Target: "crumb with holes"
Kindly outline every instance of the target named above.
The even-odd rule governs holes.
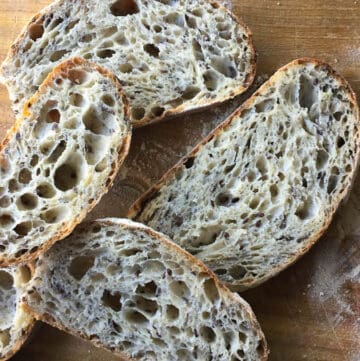
[[[165,233],[178,244],[195,255],[219,275],[221,280],[237,290],[254,286],[273,276],[293,262],[309,249],[329,225],[334,213],[350,188],[359,159],[360,139],[359,111],[354,93],[348,83],[325,64],[313,59],[299,59],[282,68],[267,82],[237,111],[176,166],[157,184],[136,202],[129,215],[135,219]]]
[[[56,241],[66,236],[86,215],[109,188],[117,171],[128,151],[130,139],[130,125],[127,100],[120,89],[120,85],[113,75],[105,69],[77,58],[73,58],[56,67],[36,93],[25,105],[23,112],[3,142],[0,153],[0,264],[5,265],[22,262],[35,258],[38,253],[49,247]]]
[[[61,0],[46,8],[30,22],[22,35],[16,41],[2,67],[2,74],[4,82],[8,87],[14,110],[20,112],[24,99],[30,97],[53,67],[61,61],[72,56],[78,56],[95,62],[109,69],[120,79],[131,105],[132,112],[131,117],[134,126],[140,126],[163,118],[167,115],[174,114],[220,102],[242,93],[251,85],[255,74],[255,62],[256,56],[250,31],[243,23],[221,5],[205,0],[101,0],[75,1]]]
[[[264,336],[249,305],[239,296],[226,289],[204,265],[162,235],[141,224],[115,218],[94,221],[80,226],[66,239],[41,256],[35,265],[36,273],[27,288],[24,307],[34,313],[36,317],[57,327],[82,337],[123,356],[144,360],[170,361],[199,360],[266,361],[268,352]]]

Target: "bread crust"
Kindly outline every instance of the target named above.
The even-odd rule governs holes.
[[[224,121],[197,145],[192,150],[173,167],[163,175],[161,179],[140,197],[130,208],[127,215],[128,218],[136,220],[140,215],[145,205],[155,197],[158,190],[169,180],[173,178],[178,169],[180,169],[188,159],[194,157],[205,144],[222,132],[230,125],[233,120],[241,116],[242,112],[252,105],[257,97],[263,92],[272,86],[282,75],[282,73],[291,68],[299,65],[311,63],[317,67],[321,67],[325,70],[338,81],[340,85],[344,87],[348,95],[348,99],[352,103],[358,123],[360,123],[359,114],[359,108],[356,95],[347,81],[340,75],[328,64],[317,59],[311,58],[299,58],[282,67],[247,100]],[[264,277],[248,282],[227,283],[226,285],[233,291],[242,291],[256,286],[273,277],[286,268],[295,262],[309,250],[321,236],[329,226],[339,205],[344,197],[351,187],[351,182],[338,196],[333,202],[334,204],[333,210],[326,220],[325,225],[305,243],[298,253],[291,257],[289,261],[275,268],[268,274]],[[352,178],[353,180],[355,171],[359,164],[360,148],[358,148],[354,158],[355,162]],[[355,134],[353,138],[359,138],[360,134]]]
[[[174,243],[163,234],[155,231],[151,228],[147,226],[127,219],[109,218],[105,218],[103,219],[94,220],[84,224],[83,227],[90,228],[90,225],[99,224],[103,226],[108,226],[116,224],[123,228],[138,229],[142,230],[152,237],[158,240],[172,250],[174,254],[176,254],[186,258],[198,271],[208,274],[210,277],[221,291],[236,304],[240,304],[245,310],[253,327],[257,332],[261,341],[262,348],[259,352],[259,361],[265,361],[268,359],[269,349],[265,337],[255,316],[252,310],[246,301],[242,299],[239,295],[232,292],[223,284],[220,281],[214,273],[195,257]],[[47,314],[42,315],[37,313],[23,300],[20,307],[34,315],[36,319],[47,323],[61,330],[68,332],[73,335],[91,341],[95,346],[103,348],[105,347],[97,341],[77,332],[73,329],[68,329],[60,325],[51,315]],[[127,357],[128,360],[133,360],[125,353],[118,353],[111,349],[108,349],[122,357]]]
[[[0,361],[4,361],[8,360],[14,356],[17,353],[27,340],[30,334],[34,327],[35,323],[35,317],[32,317],[32,320],[31,320],[26,328],[22,329],[22,335],[20,339],[15,343],[10,351],[2,358],[0,358]],[[26,265],[29,269],[31,274],[31,278],[34,274],[35,270],[34,263],[30,263]],[[17,307],[21,307],[23,312],[29,313],[27,312],[29,311],[24,310],[21,305],[22,304],[18,304]]]
[[[173,119],[177,115],[196,110],[195,111],[219,104],[225,101],[243,93],[251,86],[255,78],[257,61],[257,53],[254,44],[252,32],[246,24],[237,16],[218,2],[209,0],[209,3],[212,4],[226,13],[241,26],[248,39],[249,48],[251,53],[250,66],[249,73],[241,86],[233,90],[230,97],[228,96],[219,97],[215,99],[203,100],[192,106],[187,107],[183,104],[172,109],[167,110],[159,116],[153,118],[147,117],[144,118],[139,121],[132,121],[133,128],[136,128],[162,121],[169,118]],[[12,57],[18,53],[20,48],[20,44],[29,32],[30,26],[35,23],[43,17],[51,13],[53,8],[61,5],[65,0],[58,0],[43,9],[33,17],[29,23],[23,28],[20,34],[12,45],[0,69],[0,80],[7,88],[7,83],[2,75],[2,68],[10,62]],[[82,2],[82,0],[73,0],[78,1]]]
[[[24,254],[19,257],[10,259],[0,257],[0,267],[6,267],[13,265],[29,262],[35,259],[41,254],[51,247],[54,243],[70,234],[75,227],[86,217],[87,213],[91,211],[100,200],[103,195],[107,193],[111,186],[119,169],[127,155],[130,147],[131,135],[131,128],[118,148],[118,157],[108,177],[107,186],[103,186],[99,191],[99,197],[91,201],[74,219],[61,230],[60,230],[46,242],[40,246],[38,250],[32,254]],[[40,87],[38,91],[25,103],[22,114],[18,117],[15,123],[8,132],[5,138],[0,145],[0,155],[4,148],[25,120],[26,115],[29,113],[29,109],[33,103],[37,102],[41,95],[45,93],[46,88],[63,72],[66,72],[73,67],[81,66],[85,69],[95,70],[111,80],[115,85],[118,92],[124,104],[125,121],[129,123],[130,113],[129,102],[123,91],[118,79],[108,70],[94,63],[89,62],[79,57],[75,57],[63,62],[54,68],[52,72],[47,77]]]
[[[20,349],[26,341],[33,328],[35,324],[35,319],[33,319],[31,323],[24,329],[22,331],[22,337],[16,342],[11,350],[6,354],[4,358],[0,358],[0,361],[4,361],[8,360],[14,356]],[[23,309],[22,309],[23,312],[29,312]]]

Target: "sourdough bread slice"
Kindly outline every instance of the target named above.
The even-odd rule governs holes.
[[[250,307],[244,300],[221,285],[215,275],[196,259],[162,235],[140,224],[120,219],[104,219],[81,225],[66,239],[56,245],[39,258],[35,266],[35,274],[27,289],[24,308],[34,313],[37,318],[66,331],[90,340],[96,345],[104,347],[122,355],[143,360],[165,361],[204,360],[266,360],[268,351],[263,334]]]
[[[257,285],[281,271],[307,251],[326,229],[341,201],[349,190],[359,158],[359,112],[355,96],[348,83],[325,64],[313,59],[299,59],[283,67],[231,116],[161,179],[157,184],[138,200],[130,211],[129,216],[165,233],[178,244],[196,256],[214,271],[221,279],[234,289],[240,290]]]
[[[76,57],[56,67],[36,93],[25,105],[23,112],[7,135],[0,148],[0,265],[4,266],[21,262],[34,258],[53,243],[69,234],[94,206],[111,185],[117,171],[128,151],[130,139],[130,125],[127,102],[115,77],[106,70]]]
[[[167,115],[174,114],[220,102],[243,92],[251,85],[255,72],[255,53],[249,29],[238,19],[218,3],[205,0],[87,0],[60,0],[46,8],[31,20],[11,49],[2,67],[3,79],[8,88],[15,112],[20,111],[24,100],[30,97],[57,63],[71,56],[80,56],[104,66],[110,70],[121,80],[124,90],[130,101],[133,125],[138,126],[163,118]]]
[[[34,318],[20,306],[20,302],[23,296],[23,290],[27,282],[30,280],[33,269],[26,266],[21,266],[16,268],[15,267],[0,269],[0,361],[6,360],[12,357],[18,350],[26,340],[31,330],[34,323]]]

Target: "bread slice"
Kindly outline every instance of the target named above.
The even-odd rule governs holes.
[[[62,60],[72,56],[80,56],[104,66],[110,70],[119,78],[130,101],[133,125],[140,126],[161,119],[170,114],[175,114],[220,102],[243,92],[251,85],[255,72],[255,52],[250,31],[242,22],[218,3],[204,0],[89,0],[60,0],[41,11],[26,27],[11,49],[2,67],[3,79],[8,88],[15,111],[20,111],[24,100],[31,96],[54,66]]]
[[[60,242],[39,258],[35,266],[35,274],[27,289],[24,308],[34,313],[37,318],[59,328],[92,341],[95,345],[103,347],[121,355],[143,360],[169,361],[202,360],[266,360],[268,351],[263,334],[250,307],[244,300],[221,285],[216,277],[204,265],[160,234],[140,224],[115,218],[99,220],[81,225],[64,241]]]
[[[143,196],[135,204],[129,212],[130,217],[165,233],[178,244],[196,256],[214,271],[222,281],[237,291],[257,285],[281,271],[307,251],[326,229],[341,201],[345,196],[353,179],[359,156],[359,111],[355,96],[348,83],[325,64],[315,59],[298,59],[282,68],[245,103]]]
[[[30,279],[33,269],[30,267],[23,266],[15,268],[15,267],[0,269],[0,361],[3,361],[8,359],[14,355],[26,340],[34,324],[34,318],[20,306],[20,302],[23,296],[23,290],[26,284]]]
[[[0,148],[0,266],[27,261],[34,258],[56,241],[66,236],[85,217],[111,185],[117,171],[128,151],[130,139],[130,122],[128,118],[128,104],[115,77],[106,70],[76,57],[57,66],[41,86],[36,94],[26,103],[22,114],[7,135]]]

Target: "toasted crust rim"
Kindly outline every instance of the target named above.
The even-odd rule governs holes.
[[[354,112],[358,123],[360,123],[359,114],[359,107],[357,101],[356,95],[349,83],[328,64],[317,59],[311,58],[299,58],[282,67],[265,83],[246,101],[223,122],[217,127],[174,166],[161,177],[160,180],[156,183],[133,203],[128,212],[127,217],[136,220],[140,216],[144,206],[154,198],[156,194],[167,181],[173,178],[178,169],[180,169],[188,159],[194,157],[204,145],[223,131],[235,120],[241,116],[242,112],[252,105],[257,97],[273,85],[282,74],[290,68],[305,64],[312,64],[317,67],[321,67],[327,71],[340,85],[344,87],[350,101],[353,105]],[[358,147],[357,152],[354,158],[354,165],[352,174],[349,178],[349,183],[334,201],[333,211],[327,219],[324,226],[307,241],[299,252],[289,259],[289,261],[273,269],[270,273],[263,277],[249,282],[243,282],[225,283],[232,291],[243,291],[254,287],[273,277],[289,266],[294,263],[306,253],[316,242],[323,234],[330,224],[343,198],[349,190],[359,163],[360,147]],[[353,138],[359,138],[360,134],[356,134]]]
[[[35,317],[32,317],[32,318],[26,328],[22,329],[22,335],[10,350],[3,356],[5,357],[0,358],[0,361],[4,361],[8,360],[16,354],[24,344],[27,340],[29,336],[35,325]],[[31,276],[33,276],[35,272],[34,263],[30,263],[26,265],[29,269],[31,274]],[[19,301],[16,308],[21,307],[23,312],[28,312],[23,309],[20,300]]]
[[[15,123],[9,131],[0,146],[0,155],[3,149],[25,120],[25,116],[32,104],[36,102],[46,89],[58,75],[69,70],[73,67],[81,66],[85,69],[96,71],[108,78],[113,82],[120,97],[124,104],[125,121],[128,126],[128,131],[122,142],[118,147],[118,157],[108,177],[107,184],[98,190],[98,197],[85,207],[73,220],[60,230],[47,241],[39,247],[37,251],[31,254],[28,252],[16,258],[8,258],[0,257],[0,267],[7,267],[11,265],[15,265],[29,262],[35,259],[41,254],[51,247],[54,243],[66,237],[86,216],[95,206],[100,200],[104,194],[106,194],[111,187],[118,171],[129,151],[131,138],[131,127],[129,124],[129,116],[130,112],[128,100],[124,93],[118,80],[111,72],[100,66],[94,63],[89,62],[84,59],[78,57],[74,57],[61,63],[53,69],[42,84],[37,92],[25,103],[22,115],[19,116]]]

